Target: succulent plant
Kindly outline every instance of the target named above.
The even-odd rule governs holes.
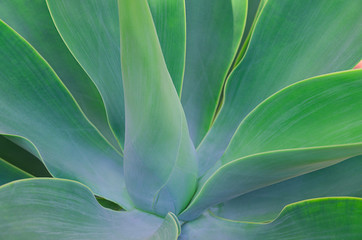
[[[354,69],[362,54],[362,2],[358,0],[214,0],[0,0],[0,120],[0,239],[8,240],[155,239],[166,240],[269,239],[362,239],[362,70]]]

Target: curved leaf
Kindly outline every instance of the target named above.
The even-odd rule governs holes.
[[[125,179],[127,184],[127,188],[133,201],[139,208],[162,215],[172,212],[177,214],[184,209],[191,198],[196,188],[197,166],[195,156],[195,151],[188,133],[187,123],[178,97],[167,69],[157,37],[151,14],[146,1],[119,0],[121,36],[121,50],[123,78],[125,93],[126,119],[126,138],[124,156]]]
[[[178,94],[181,95],[181,91],[184,73],[185,59],[186,37],[185,3],[184,0],[148,0],[149,5],[157,32],[158,37],[164,57],[167,67],[175,87]]]
[[[41,156],[33,156],[35,152],[37,154],[36,149],[32,149],[35,151],[34,153],[29,153],[28,149],[25,150],[13,142],[17,143],[21,141],[24,146],[26,141],[30,146],[34,147],[30,143],[25,140],[15,136],[4,136],[0,135],[0,158],[6,159],[7,162],[28,173],[37,177],[52,177],[42,162],[38,157]]]
[[[196,217],[203,209],[246,193],[278,182],[329,166],[351,157],[362,154],[362,113],[359,108],[362,104],[362,70],[352,70],[344,72],[330,74],[305,80],[290,86],[280,91],[266,100],[247,116],[241,124],[221,160],[217,162],[201,180],[197,193],[181,218],[188,219]]]
[[[275,239],[280,240],[289,240],[306,239],[310,240],[325,239],[358,239],[362,238],[362,232],[361,228],[362,222],[362,198],[323,198],[319,199],[310,200],[288,205],[275,220],[269,223],[253,223],[232,221],[215,217],[209,214],[207,214],[198,219],[183,226],[180,240],[196,239],[201,240],[217,240],[221,239],[236,240],[242,239],[253,240],[266,239],[271,240]]]
[[[124,145],[124,129],[125,125],[124,108],[124,101],[120,55],[120,42],[119,21],[117,0],[100,1],[96,0],[89,0],[86,4],[82,1],[78,0],[71,1],[61,0],[47,0],[48,6],[54,21],[62,37],[72,53],[94,82],[102,96],[104,101],[111,126],[122,146]],[[151,9],[167,65],[173,79],[176,88],[179,90],[183,75],[185,51],[184,3],[181,1],[170,1],[148,0]]]
[[[260,15],[265,4],[268,0],[254,0],[248,2],[248,7],[247,18],[246,20],[244,33],[239,48],[238,53],[234,61],[233,67],[237,66],[240,62],[246,51],[250,41],[251,36],[253,32],[259,16]]]
[[[85,117],[72,97],[53,71],[31,46],[4,23],[0,21],[0,76],[0,134],[21,136],[30,142],[38,152],[47,167],[53,176],[77,180],[87,185],[97,194],[115,201],[124,207],[128,209],[131,205],[128,199],[123,176],[122,158],[119,154],[103,137]]]
[[[45,1],[41,0],[31,1],[33,0],[2,0],[0,3],[0,18],[5,22],[23,37],[44,57],[64,83],[75,98],[84,112],[90,120],[114,146],[118,147],[118,144],[109,128],[103,102],[97,89],[94,84],[73,57],[59,35],[54,25]]]
[[[237,51],[245,24],[247,7],[247,0],[241,0],[213,1],[207,0],[186,0],[186,28],[187,32],[185,73],[181,100],[187,119],[190,130],[190,134],[196,147],[210,127],[218,105],[218,102],[224,82]]]
[[[339,196],[345,196],[362,197],[362,174],[362,156],[358,156],[332,166],[279,183],[246,194],[221,204],[212,211],[218,216],[229,219],[242,221],[263,222],[275,219],[283,207],[289,204],[307,199],[324,197]]]
[[[290,86],[280,91],[267,99],[250,113],[241,123],[230,142],[229,146],[220,160],[223,164],[238,158],[254,154],[282,149],[308,148],[312,147],[327,146],[346,144],[350,144],[362,141],[362,112],[358,110],[362,104],[362,70],[352,70],[312,78],[300,82]]]
[[[34,179],[32,180],[22,180],[4,185],[0,189],[0,229],[1,235],[4,239],[21,240],[46,240],[51,239],[74,240],[97,240],[101,239],[114,240],[124,239],[131,240],[157,239],[162,240],[177,240],[178,226],[172,216],[168,215],[164,220],[153,215],[134,210],[129,212],[121,211],[114,211],[101,207],[95,199],[92,193],[85,186],[73,181],[56,179]]]
[[[124,142],[124,106],[121,65],[120,60],[118,9],[116,0],[101,1],[95,0],[90,0],[86,2],[79,0],[74,0],[70,1],[64,0],[46,0],[52,17],[57,28],[66,45],[97,87],[104,102],[106,110],[111,127],[122,146]]]
[[[162,224],[153,235],[149,238],[146,239],[150,240],[177,240],[181,232],[181,227],[176,216],[173,213],[169,212],[166,216],[164,221]]]
[[[245,57],[230,76],[226,86],[224,104],[211,129],[199,147],[197,153],[200,164],[199,171],[201,176],[221,157],[234,133],[243,118],[263,100],[284,87],[301,80],[318,75],[352,68],[360,59],[362,54],[362,31],[360,31],[360,22],[362,22],[362,15],[360,14],[361,4],[360,0],[323,0],[289,1],[269,0],[265,5],[256,25]]]
[[[30,178],[33,177],[33,176],[26,172],[9,163],[4,160],[0,158],[0,185],[2,185],[9,182],[20,179]]]

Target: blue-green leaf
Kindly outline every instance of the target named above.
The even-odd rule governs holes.
[[[9,163],[26,172],[37,177],[52,177],[42,162],[37,154],[36,149],[29,142],[24,139],[15,136],[11,136],[7,135],[7,136],[0,135],[0,158],[5,159]],[[28,144],[29,147],[33,147],[32,151],[35,153],[28,152],[30,151],[21,147],[14,143],[18,143],[21,142],[22,145]]]
[[[186,37],[185,0],[148,0],[149,5],[157,32],[158,37],[164,57],[167,67],[177,92],[180,96],[181,92],[184,74],[185,59]]]
[[[129,194],[138,208],[153,212],[162,215],[172,212],[177,214],[185,208],[195,191],[196,185],[197,166],[195,156],[195,150],[190,139],[184,113],[178,96],[167,69],[149,8],[145,0],[119,0],[121,39],[121,51],[123,78],[125,93],[126,125],[126,139],[124,153],[125,178]]]
[[[207,214],[198,219],[183,226],[180,240],[189,240],[193,239],[204,240],[217,240],[221,239],[236,240],[244,239],[247,240],[259,240],[263,239],[274,240],[295,240],[306,239],[310,240],[331,239],[351,239],[362,239],[362,198],[346,198],[323,198],[300,202],[287,206],[275,220],[269,223],[260,223],[240,222],[223,219]]]
[[[284,206],[295,202],[313,198],[337,196],[343,196],[362,197],[362,156],[357,156],[327,168],[316,171],[276,184],[251,192],[221,204],[212,211],[217,215],[224,218],[235,220],[253,222],[262,222],[271,220],[277,217],[277,216]]]
[[[226,0],[222,1],[218,0],[214,1],[206,0],[186,0],[186,28],[187,32],[185,73],[181,98],[183,107],[186,115],[190,130],[190,134],[196,147],[208,130],[211,124],[218,105],[218,102],[224,82],[237,51],[240,42],[246,19],[247,4],[247,0]]]
[[[70,94],[54,72],[34,49],[22,38],[0,20],[0,113],[0,134],[21,136],[31,143],[53,176],[63,178],[72,179],[86,184],[97,194],[117,202],[123,207],[128,208],[132,207],[125,188],[123,174],[122,157],[105,139],[88,120]]]
[[[47,240],[52,239],[56,240],[60,239],[65,240],[117,240],[121,239],[134,240],[176,240],[179,233],[179,226],[171,214],[167,215],[165,219],[160,218],[153,215],[134,210],[128,212],[122,211],[113,211],[102,207],[96,200],[93,195],[86,186],[73,181],[56,179],[34,179],[32,180],[22,180],[3,185],[0,189],[0,235],[2,239],[21,240]]]
[[[239,127],[223,157],[216,163],[200,181],[197,193],[185,212],[180,217],[185,220],[193,219],[205,209],[215,204],[228,200],[257,189],[335,164],[348,158],[362,154],[362,113],[359,108],[362,104],[362,70],[352,70],[317,77],[305,80],[285,88],[269,98],[252,111],[244,120]]]
[[[124,137],[124,107],[123,98],[122,75],[120,60],[119,31],[117,0],[98,1],[100,0],[88,0],[86,4],[80,0],[46,0],[52,17],[57,28],[61,36],[71,52],[92,80],[98,89],[104,102],[110,125],[120,143],[123,147]]]
[[[90,120],[114,146],[118,147],[118,144],[111,131],[108,124],[103,102],[97,89],[94,84],[71,54],[58,33],[55,27],[47,7],[46,1],[42,0],[31,1],[27,0],[2,0],[0,3],[0,18],[5,22],[30,43],[49,64],[59,76],[77,101],[84,112]]]
[[[9,182],[20,179],[30,178],[33,177],[32,175],[22,170],[11,164],[0,158],[0,185],[2,185]]]
[[[197,150],[200,167],[200,175],[204,174],[223,154],[238,126],[248,113],[254,109],[258,104],[277,91],[289,85],[307,78],[331,72],[350,69],[360,60],[362,53],[362,33],[360,25],[362,18],[361,10],[362,4],[360,0],[307,0],[303,1],[283,0],[268,0],[259,17],[254,29],[247,52],[242,61],[232,73],[226,85],[225,96],[225,101],[211,129]]]

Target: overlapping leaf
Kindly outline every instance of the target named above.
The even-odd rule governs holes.
[[[0,185],[2,185],[6,183],[20,179],[30,178],[33,177],[33,176],[26,172],[7,162],[0,158],[0,174],[1,172],[0,179]]]
[[[54,21],[60,33],[70,50],[94,82],[101,94],[104,101],[111,126],[120,142],[123,147],[124,143],[124,127],[125,123],[124,108],[124,102],[120,56],[120,41],[118,9],[117,0],[101,1],[95,0],[87,1],[87,5],[82,1],[76,0],[72,1],[58,0],[47,0],[48,5]],[[149,0],[149,4],[152,11],[153,17],[167,65],[177,90],[180,91],[181,87],[184,67],[185,35],[185,26],[184,3],[181,1],[167,1]]]
[[[185,212],[181,215],[183,219],[187,220],[195,218],[206,208],[254,190],[300,175],[329,166],[351,157],[362,154],[362,112],[359,108],[362,104],[362,70],[353,70],[344,72],[330,74],[305,80],[284,89],[266,100],[247,116],[239,127],[223,157],[215,165],[201,180],[197,193]]]
[[[287,206],[275,220],[269,223],[258,223],[240,222],[223,219],[207,214],[192,222],[185,224],[182,230],[181,240],[191,239],[206,240],[217,240],[221,239],[236,240],[242,239],[255,240],[263,239],[274,240],[288,240],[307,239],[311,240],[324,239],[358,239],[362,238],[361,226],[362,222],[362,198],[321,198],[297,203]]]
[[[118,147],[118,144],[109,128],[103,102],[97,89],[94,84],[70,53],[57,31],[52,20],[45,1],[41,0],[32,1],[16,0],[4,0],[0,2],[0,18],[27,40],[46,60],[52,67],[57,74],[62,80],[77,101],[84,112],[90,120],[114,146]]]
[[[124,207],[129,208],[131,204],[128,199],[123,176],[122,158],[119,154],[104,138],[85,117],[72,97],[54,72],[29,44],[4,23],[0,21],[0,113],[0,134],[20,136],[29,141],[36,149],[52,175],[58,177],[77,180],[87,185],[97,194],[117,202]]]
[[[344,1],[340,0],[323,0],[289,1],[269,0],[265,5],[253,32],[248,49],[244,58],[231,75],[226,86],[224,104],[217,117],[212,128],[197,150],[200,163],[200,175],[202,175],[221,157],[234,133],[243,118],[262,101],[280,89],[298,81],[314,76],[341,70],[351,69],[360,59],[362,54],[362,31],[360,31],[360,23],[362,19],[360,12],[361,4],[359,0]]]
[[[324,197],[343,196],[362,197],[362,174],[362,157],[358,156],[332,166],[279,183],[246,194],[221,204],[213,210],[216,215],[225,218],[235,220],[253,222],[264,222],[276,218],[283,207],[289,204],[307,199]]]
[[[0,235],[2,239],[23,240],[46,240],[51,239],[74,240],[97,240],[101,239],[114,240],[124,239],[131,240],[142,240],[147,239],[151,240],[164,239],[176,240],[179,233],[179,227],[176,219],[170,214],[164,219],[149,214],[134,210],[126,212],[124,211],[114,211],[101,207],[95,199],[92,193],[85,186],[73,181],[56,179],[35,179],[31,180],[22,180],[3,185],[0,189]]]
[[[216,0],[212,1],[208,0],[186,0],[186,28],[187,32],[185,73],[181,96],[182,104],[186,114],[190,130],[190,134],[196,147],[209,129],[218,105],[218,100],[227,74],[235,56],[240,42],[246,18],[247,4],[247,0],[228,0],[220,1]]]
[[[110,125],[120,143],[123,147],[124,137],[124,109],[123,98],[122,75],[120,64],[119,29],[118,19],[117,0],[104,1],[90,0],[85,5],[84,1],[76,0],[72,1],[62,0],[47,0],[47,2],[51,15],[58,30],[69,49],[97,87],[104,102]]]
[[[49,177],[51,176],[42,162],[37,155],[38,153],[34,147],[34,146],[24,139],[14,136],[4,136],[0,135],[0,158],[32,175],[39,177]],[[30,148],[30,146],[34,149],[31,149],[33,153],[31,153],[27,150],[26,150],[14,143],[14,142],[19,143],[24,146],[26,143]],[[35,157],[34,155],[35,152]]]
[[[185,4],[184,0],[148,0],[149,5],[157,32],[158,37],[162,50],[167,67],[177,92],[181,95],[182,86],[184,74],[186,42],[186,35]]]
[[[141,209],[163,215],[170,211],[177,214],[184,209],[195,191],[196,185],[197,166],[195,156],[195,151],[188,133],[187,123],[177,94],[167,69],[149,8],[146,1],[119,0],[121,36],[121,51],[123,78],[125,93],[126,119],[126,139],[124,153],[124,165],[127,188],[135,204]]]

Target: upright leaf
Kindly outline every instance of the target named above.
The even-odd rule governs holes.
[[[187,123],[176,91],[174,87],[166,66],[148,5],[146,0],[119,0],[119,4],[121,36],[121,52],[124,88],[125,89],[126,129],[125,155],[124,164],[127,188],[133,201],[137,207],[163,215],[170,211],[177,214],[184,209],[195,191],[197,167],[195,157],[195,151],[188,133]]]
[[[0,134],[20,136],[27,140],[34,146],[52,175],[61,178],[73,179],[86,184],[97,194],[117,202],[125,208],[129,208],[131,204],[128,198],[123,177],[122,157],[104,138],[85,117],[72,97],[54,72],[34,49],[20,36],[0,20],[0,113]]]
[[[268,0],[265,5],[253,32],[248,49],[244,58],[231,75],[226,86],[224,103],[211,129],[197,150],[200,164],[200,175],[202,175],[221,157],[238,126],[248,113],[269,96],[286,86],[309,77],[342,70],[350,69],[360,60],[362,53],[362,32],[360,28],[362,17],[360,11],[362,2],[358,0],[324,0],[316,1],[312,0],[300,1],[284,0]]]
[[[103,99],[110,124],[117,138],[123,147],[124,137],[124,106],[122,80],[122,73],[120,65],[119,29],[117,5],[117,0],[109,0],[105,1],[93,0],[86,1],[78,0],[46,0],[52,17],[59,32],[69,49],[97,87]]]
[[[76,182],[67,180],[53,179],[34,179],[32,180],[23,180],[10,183],[0,187],[0,235],[2,239],[23,240],[47,240],[51,239],[74,240],[117,240],[121,239],[134,240],[176,240],[179,226],[171,214],[167,215],[165,219],[160,218],[153,215],[134,210],[126,212],[124,211],[114,211],[101,207],[87,187]]]
[[[180,217],[184,220],[195,218],[205,209],[213,205],[266,186],[319,169],[335,164],[348,158],[362,154],[362,112],[359,108],[362,104],[362,70],[352,70],[317,77],[305,80],[285,88],[266,100],[247,116],[241,124],[222,158],[207,173],[201,180],[196,194],[186,210]]]
[[[182,85],[184,73],[185,59],[186,37],[185,0],[148,0],[149,5],[157,32],[161,47],[167,67],[177,92],[180,96],[181,94]]]
[[[2,0],[0,3],[0,18],[29,42],[46,60],[51,66],[72,94],[84,112],[90,120],[114,146],[119,147],[111,131],[108,124],[103,102],[99,93],[94,84],[71,54],[61,38],[55,27],[49,12],[45,0]]]
[[[246,20],[244,33],[242,37],[241,43],[239,47],[238,53],[234,61],[233,67],[237,66],[240,62],[246,51],[250,41],[251,36],[253,32],[259,16],[260,15],[265,4],[268,0],[251,0],[253,1],[248,1],[248,5],[247,18]]]
[[[222,1],[216,0],[186,0],[186,31],[187,29],[185,74],[183,83],[181,100],[186,115],[190,130],[190,134],[196,147],[208,130],[211,124],[218,105],[218,100],[220,96],[224,81],[235,56],[240,42],[246,18],[247,4],[247,0],[226,0]]]
[[[274,221],[267,223],[260,223],[240,222],[223,219],[207,214],[192,222],[185,224],[182,230],[182,234],[180,240],[196,239],[201,240],[217,240],[221,239],[236,240],[242,239],[255,240],[265,239],[272,240],[293,240],[306,239],[310,240],[329,239],[362,239],[362,233],[361,227],[362,223],[362,198],[349,198],[326,198],[310,200],[292,204],[286,207]]]

